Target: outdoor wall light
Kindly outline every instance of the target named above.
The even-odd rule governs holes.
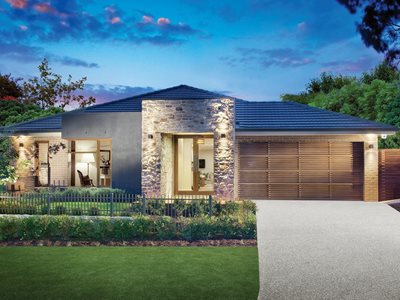
[[[152,134],[148,134],[148,139],[153,139],[153,135]]]
[[[24,148],[24,143],[19,143],[19,148]]]
[[[224,139],[225,137],[226,139],[226,134],[224,133],[222,133],[220,137]]]
[[[381,137],[382,139],[386,139],[387,138],[387,134],[382,134]]]
[[[368,148],[370,149],[374,149],[374,144],[369,144]]]

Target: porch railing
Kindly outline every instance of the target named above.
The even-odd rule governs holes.
[[[212,196],[194,195],[145,197],[144,195],[139,195],[123,193],[111,193],[91,195],[85,194],[42,193],[27,193],[23,194],[7,193],[0,193],[0,214],[58,215],[73,215],[77,216],[81,215],[94,216],[130,216],[138,214],[152,216],[189,217],[204,215],[212,216],[218,205]]]

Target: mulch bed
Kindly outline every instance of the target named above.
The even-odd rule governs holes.
[[[56,246],[54,247],[89,246],[95,247],[102,246],[123,246],[146,247],[153,246],[157,247],[170,246],[191,247],[214,246],[218,247],[219,246],[257,246],[257,240],[236,240],[223,239],[219,240],[209,240],[191,241],[193,242],[179,240],[157,241],[107,241],[103,242],[93,241],[54,241],[46,240],[10,241],[0,242],[0,247],[13,246],[44,246],[49,247]]]

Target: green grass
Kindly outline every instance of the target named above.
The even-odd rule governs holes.
[[[256,247],[133,247],[82,247],[76,248],[48,247],[8,247],[0,249],[0,299],[87,299],[188,299],[257,299],[258,289],[258,260]]]

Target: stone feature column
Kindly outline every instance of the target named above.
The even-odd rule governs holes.
[[[230,99],[220,99],[216,100],[210,100],[208,105],[211,109],[211,116],[210,125],[214,132],[214,190],[216,196],[230,200],[234,200],[234,177],[235,129],[235,109],[234,100]]]
[[[171,173],[167,172],[167,168],[171,168],[171,158],[165,155],[173,155],[171,150],[164,147],[172,147],[169,139],[175,134],[197,134],[212,133],[214,137],[214,188],[216,196],[230,199],[234,198],[234,156],[235,134],[235,100],[228,98],[220,99],[163,100],[142,100],[142,193],[149,195],[158,195],[172,190],[173,181],[168,178]]]

